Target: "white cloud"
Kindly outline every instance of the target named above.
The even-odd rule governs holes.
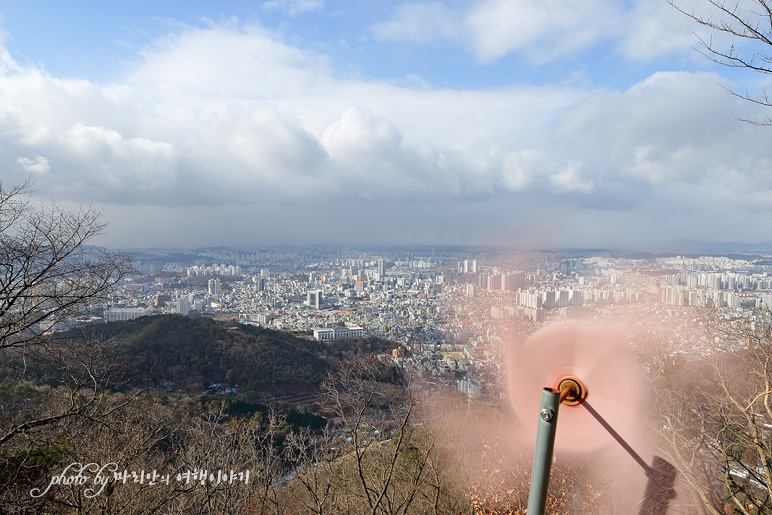
[[[698,183],[709,169],[710,164],[703,153],[704,149],[688,144],[683,144],[675,148],[669,149],[654,148],[650,146],[644,146],[635,148],[632,153],[631,164],[623,168],[625,172],[644,178],[654,183],[672,182],[681,180],[689,182]]]
[[[242,25],[235,19],[227,23],[204,28],[187,27],[179,32],[165,37],[144,52],[127,79],[128,85],[153,95],[164,106],[183,106],[188,115],[200,106],[205,109],[226,106],[228,102],[258,102],[263,99],[289,98],[306,94],[319,86],[329,73],[325,57],[284,44],[261,27],[254,25]]]
[[[659,72],[623,93],[610,92],[596,95],[569,108],[556,124],[552,144],[563,149],[563,154],[581,157],[586,182],[591,181],[595,188],[611,185],[610,195],[632,181],[642,181],[651,185],[650,194],[665,197],[674,186],[695,188],[694,194],[704,198],[718,197],[726,201],[738,202],[738,210],[752,183],[756,189],[772,195],[772,179],[768,179],[769,151],[768,132],[738,121],[735,117],[752,118],[763,112],[759,108],[728,95],[718,84],[723,81],[720,76],[710,73]]]
[[[79,202],[103,202],[112,205],[147,206],[170,223],[175,207],[196,205],[210,216],[270,217],[279,206],[324,206],[344,218],[348,209],[377,212],[382,218],[399,209],[407,232],[411,220],[432,220],[416,230],[422,237],[453,222],[458,232],[481,224],[488,217],[519,220],[513,226],[527,226],[529,217],[565,212],[576,223],[596,218],[579,213],[600,209],[626,210],[626,220],[643,219],[677,205],[694,192],[738,212],[772,210],[772,178],[767,132],[735,121],[734,115],[752,119],[761,111],[726,94],[717,84],[725,81],[719,74],[675,72],[656,73],[623,92],[591,90],[584,84],[513,87],[477,91],[430,87],[410,88],[382,82],[338,78],[327,57],[288,45],[264,29],[231,21],[206,28],[185,27],[145,49],[123,83],[104,86],[85,81],[57,79],[32,66],[20,65],[4,53],[0,75],[0,165],[20,179],[35,172],[38,193]],[[492,58],[501,52],[540,44],[537,32],[509,37],[495,26],[495,13],[506,18],[508,5],[488,1],[475,11],[478,20],[490,19],[490,40],[480,46],[480,55]],[[605,4],[587,1],[566,9],[582,19]],[[573,37],[578,49],[596,37],[600,21]],[[538,25],[541,14],[531,12],[518,23]],[[546,48],[546,54],[568,51],[558,44]],[[310,227],[296,233],[306,239],[314,234]],[[557,12],[556,27],[569,23]],[[439,24],[454,23],[448,12]],[[351,226],[377,219],[364,216]],[[312,227],[324,230],[323,216]],[[303,218],[315,211],[303,208]]]
[[[432,190],[463,197],[491,191],[499,176],[497,164],[474,165],[476,148],[545,130],[561,109],[587,94],[569,87],[520,88],[485,92],[402,88],[389,84],[334,79],[320,57],[285,46],[271,39],[266,32],[254,27],[218,26],[208,29],[197,29],[163,40],[158,48],[145,51],[146,65],[137,66],[129,79],[131,87],[154,94],[163,125],[178,135],[174,143],[184,155],[196,155],[196,162],[187,173],[201,180],[196,168],[222,166],[228,170],[220,178],[242,181],[242,185],[262,183],[283,191],[294,190],[291,180],[303,169],[307,195],[356,185],[359,192],[378,187],[382,194],[397,195]],[[205,136],[214,152],[208,152],[192,142],[179,139],[181,133],[186,139]],[[195,61],[196,74],[183,74]],[[246,71],[234,63],[252,63]],[[184,147],[195,147],[190,153]]]
[[[697,53],[690,50],[698,43],[695,32],[704,37],[709,37],[707,30],[703,28],[685,15],[679,12],[665,1],[653,2],[644,0],[636,2],[630,10],[616,22],[625,29],[620,32],[619,50],[624,56],[639,60],[648,60],[673,53],[684,53],[695,59],[702,57]],[[680,3],[685,10],[690,11],[696,8],[705,8],[707,3],[701,0],[685,0]]]
[[[398,148],[402,139],[400,134],[388,120],[376,117],[370,111],[364,112],[360,109],[352,106],[343,113],[340,119],[329,126],[322,135],[322,142],[332,158],[344,161],[366,159],[374,155],[381,155],[387,152],[392,152]]]
[[[706,64],[706,60],[693,50],[700,45],[698,37],[711,42],[721,49],[727,49],[733,44],[737,47],[747,46],[748,42],[738,41],[700,25],[664,1],[636,0],[629,2],[610,0],[579,0],[571,3],[558,0],[485,0],[458,4],[452,7],[437,1],[404,3],[395,7],[390,20],[372,25],[372,33],[378,40],[420,43],[435,43],[452,42],[469,50],[480,62],[487,63],[514,53],[535,64],[542,64],[562,57],[576,55],[608,42],[622,57],[639,61],[650,61],[660,56],[675,55]],[[694,13],[715,21],[726,19],[714,7],[701,0],[684,0],[676,3],[687,13]],[[745,0],[738,4],[743,13],[754,12]]]
[[[502,164],[502,181],[507,188],[513,191],[519,191],[528,187],[533,182],[534,168],[534,162],[539,160],[543,157],[538,152],[530,151],[525,151],[517,153],[513,153],[506,157]]]
[[[50,166],[47,158],[39,155],[35,155],[31,158],[21,156],[17,158],[17,162],[21,165],[26,172],[41,175],[48,173]]]
[[[62,136],[60,152],[70,158],[72,165],[81,167],[80,174],[92,181],[91,187],[105,187],[113,191],[118,190],[153,191],[157,193],[161,190],[170,191],[176,182],[178,153],[170,143],[154,141],[140,137],[126,138],[117,131],[103,127],[87,126],[78,122]]]
[[[622,5],[612,0],[580,0],[568,3],[558,0],[485,0],[451,8],[439,2],[413,3],[401,4],[395,8],[391,20],[373,25],[372,29],[376,38],[385,41],[434,42],[451,41],[466,47],[482,62],[492,61],[514,52],[535,63],[543,63],[562,56],[575,54],[584,51],[601,42],[617,38],[627,30],[621,23],[625,17]]]
[[[571,164],[563,169],[549,176],[549,180],[558,192],[571,192],[575,191],[582,192],[589,192],[593,187],[593,182],[582,180],[578,172],[579,166]]]
[[[732,2],[707,2],[703,0],[674,0],[673,3],[681,12],[667,2],[653,2],[645,0],[638,0],[618,22],[626,29],[619,32],[620,37],[619,48],[622,54],[633,59],[647,60],[673,53],[679,53],[707,64],[707,60],[692,49],[705,50],[700,40],[712,45],[716,49],[727,51],[733,47],[735,52],[757,47],[748,54],[757,53],[764,54],[768,46],[764,43],[758,44],[751,39],[740,38],[718,31],[713,30],[691,18],[690,15],[716,24],[742,30],[741,25],[729,15],[721,11],[717,6],[723,4],[730,10],[736,9],[736,13],[748,22],[748,26],[765,25],[769,23],[767,16],[755,0],[736,0]]]
[[[529,60],[536,62],[546,62],[559,56],[575,54],[617,34],[620,29],[615,22],[621,17],[620,3],[612,0],[579,0],[572,2],[557,0],[518,0],[514,1],[496,0],[487,0],[476,4],[465,16],[464,25],[471,33],[471,45],[479,60],[487,61],[499,58],[511,52],[520,52]]]

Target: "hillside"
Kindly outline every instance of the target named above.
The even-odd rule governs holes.
[[[247,325],[218,322],[210,319],[167,315],[150,317],[143,317],[132,321],[91,325],[79,331],[91,341],[113,342],[118,357],[151,373],[156,382],[171,381],[179,387],[194,390],[215,383],[227,386],[238,385],[240,391],[274,388],[307,389],[317,386],[337,360],[361,353],[378,353],[387,351],[395,344],[372,337],[363,341],[320,343],[296,337],[288,333]]]
[[[86,329],[86,337],[101,341],[114,340],[118,356],[151,372],[156,382],[171,381],[181,387],[195,388],[218,382],[227,386],[238,385],[242,390],[276,386],[311,387],[321,382],[330,365],[314,351],[318,344],[285,333],[243,325],[229,325],[202,318],[175,316],[145,317],[127,322],[93,325]]]

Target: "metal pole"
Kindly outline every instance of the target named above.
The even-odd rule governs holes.
[[[527,511],[528,515],[544,515],[553,454],[558,412],[560,401],[560,392],[552,388],[544,388],[542,394],[532,472]]]

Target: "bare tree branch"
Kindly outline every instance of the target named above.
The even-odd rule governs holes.
[[[667,0],[670,5],[699,24],[715,32],[737,39],[738,46],[730,45],[728,49],[717,46],[712,37],[706,39],[697,35],[700,46],[697,50],[707,58],[716,63],[732,68],[744,69],[763,74],[772,74],[772,3],[768,0],[752,0],[729,2],[725,0],[706,0],[706,11],[713,11],[709,14],[685,9],[679,0]],[[765,90],[755,95],[748,92],[738,92],[729,87],[725,87],[730,94],[752,103],[771,108],[772,104]],[[737,119],[759,126],[772,126],[772,117],[767,116],[761,119]]]

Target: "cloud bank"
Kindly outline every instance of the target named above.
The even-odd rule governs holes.
[[[104,84],[53,77],[40,66],[18,62],[4,48],[0,49],[0,156],[4,182],[13,183],[34,175],[38,196],[106,205],[108,215],[140,210],[163,241],[171,235],[200,234],[201,226],[230,239],[245,233],[268,242],[346,240],[326,222],[350,218],[352,233],[368,233],[377,221],[391,220],[380,234],[395,241],[451,243],[476,242],[479,234],[532,230],[552,231],[551,240],[567,244],[610,244],[623,240],[708,236],[712,230],[736,231],[735,238],[772,239],[770,228],[756,218],[772,212],[772,177],[767,133],[737,121],[734,117],[755,118],[764,112],[730,96],[719,86],[728,80],[714,72],[660,71],[622,91],[591,84],[557,83],[476,90],[424,85],[418,88],[376,80],[341,77],[329,55],[292,45],[262,26],[233,19],[201,26],[182,26],[144,49],[119,83]],[[682,34],[653,38],[672,29],[643,20],[619,37],[618,21],[659,9],[641,4],[627,13],[608,0],[588,0],[572,4],[488,1],[460,10],[438,4],[404,4],[394,9],[392,20],[373,26],[375,38],[426,42],[459,38],[484,63],[512,52],[552,59],[613,40],[617,51],[641,59],[685,45]],[[264,9],[287,9],[294,15],[321,7],[319,2],[265,2]],[[118,237],[135,244],[143,240],[120,221]],[[245,220],[229,231],[211,220]],[[657,233],[665,214],[671,217],[667,233]],[[185,208],[185,216],[171,214]]]

